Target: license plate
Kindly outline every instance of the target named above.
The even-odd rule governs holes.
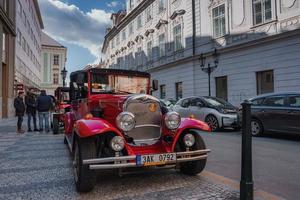
[[[136,160],[137,167],[138,166],[149,166],[162,165],[168,163],[166,162],[174,161],[172,162],[176,161],[176,153],[168,153],[166,154],[157,154],[141,155],[137,155]]]

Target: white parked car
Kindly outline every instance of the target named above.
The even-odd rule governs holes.
[[[226,101],[222,99],[214,97],[188,97],[190,98],[185,98],[178,101],[173,108],[173,110],[179,113],[183,117],[191,117],[199,120],[204,121],[211,127],[212,131],[216,131],[222,128],[230,127],[239,130],[240,128],[237,122],[237,113],[238,109],[234,106]]]

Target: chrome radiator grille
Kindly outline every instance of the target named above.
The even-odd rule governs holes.
[[[162,114],[160,106],[159,101],[153,97],[148,95],[137,95],[139,96],[134,96],[130,98],[126,101],[125,110],[134,114],[135,115],[136,125],[134,129],[126,133],[129,137],[133,138],[135,144],[139,146],[142,145],[150,145],[156,143],[159,139],[161,135],[161,124]]]

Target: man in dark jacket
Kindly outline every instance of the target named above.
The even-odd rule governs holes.
[[[23,98],[24,94],[23,92],[19,92],[17,97],[14,100],[14,105],[16,112],[16,116],[18,117],[17,128],[17,133],[24,133],[24,130],[22,130],[22,126],[23,118],[25,111],[25,106]]]
[[[40,131],[41,133],[44,129],[43,121],[45,121],[45,128],[46,132],[49,132],[50,130],[49,124],[50,110],[51,110],[53,105],[51,97],[47,95],[45,90],[43,90],[42,89],[41,94],[37,99],[37,108],[39,119],[39,125]]]
[[[25,98],[26,110],[26,112],[28,116],[28,132],[30,132],[32,131],[31,126],[31,118],[33,118],[34,130],[34,131],[38,131],[36,123],[36,99],[32,89],[27,93],[27,94]]]

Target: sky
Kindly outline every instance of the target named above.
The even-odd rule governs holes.
[[[69,73],[70,72],[78,70],[89,64],[99,63],[101,59],[101,49],[105,34],[106,28],[111,26],[111,13],[116,12],[120,9],[125,9],[125,0],[107,1],[109,0],[38,0],[44,24],[44,32],[45,32],[64,46],[68,48],[68,51],[66,67]]]

